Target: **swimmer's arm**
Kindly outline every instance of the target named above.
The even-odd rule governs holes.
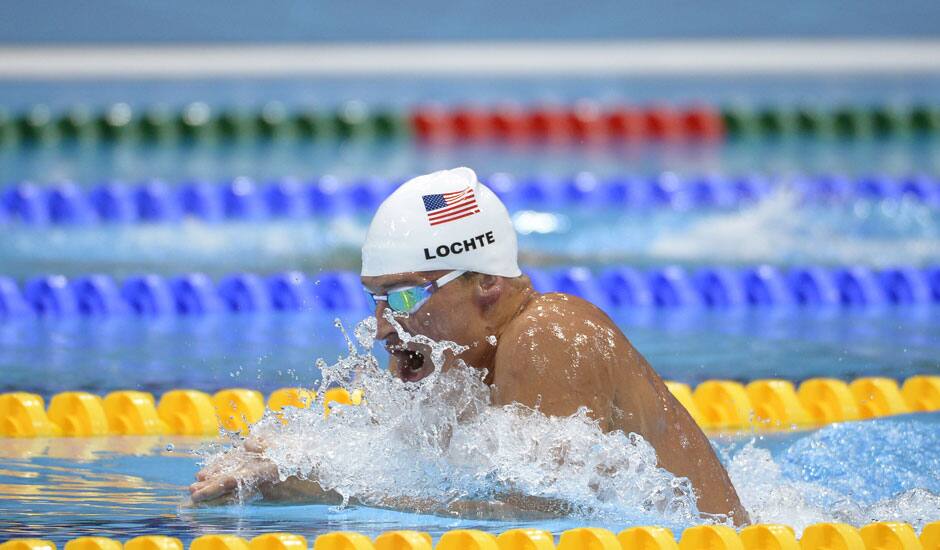
[[[258,453],[241,448],[232,451],[196,474],[197,482],[190,486],[192,505],[207,506],[229,504],[243,498],[259,496],[266,502],[320,504],[340,504],[343,499],[337,492],[324,490],[316,480],[291,477],[283,481],[279,479],[276,465]],[[375,502],[363,503],[353,499],[352,503],[409,512],[475,519],[516,519],[525,518],[538,519],[558,517],[568,514],[570,510],[567,504],[561,501],[513,493],[505,493],[491,500],[459,500],[446,504],[436,500],[407,497],[388,497]],[[247,447],[253,451],[260,451],[249,443]]]
[[[317,481],[309,479],[303,479],[296,477],[291,477],[283,481],[278,481],[261,484],[258,488],[263,500],[272,502],[285,503],[324,504],[337,505],[342,503],[342,496],[336,492],[324,490]]]
[[[715,514],[731,514],[737,525],[748,523],[748,514],[742,505],[727,473],[715,454],[708,439],[650,366],[609,319],[578,306],[578,301],[571,299],[571,303],[591,315],[561,315],[548,312],[532,322],[518,324],[500,337],[495,362],[493,402],[497,405],[516,403],[537,408],[548,416],[569,416],[581,406],[587,406],[603,431],[618,430],[640,434],[656,451],[659,466],[679,476],[689,478],[697,491],[699,511]],[[588,336],[588,345],[578,351],[575,338],[579,335]]]
[[[404,497],[390,497],[375,503],[363,503],[351,498],[351,504],[361,504],[404,512],[483,520],[549,519],[565,516],[569,507],[565,502],[514,494],[487,501],[477,500],[458,500],[445,505],[436,500]],[[288,504],[321,504],[338,505],[344,500],[337,492],[324,490],[316,481],[293,477],[286,480],[262,483],[257,488],[264,502]],[[193,503],[204,506],[228,504],[235,500],[234,485],[231,490],[197,492],[192,495]]]

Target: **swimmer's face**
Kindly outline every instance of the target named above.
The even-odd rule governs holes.
[[[464,276],[434,290],[433,295],[413,314],[396,314],[395,318],[405,331],[414,335],[424,335],[436,341],[449,340],[464,345],[474,345],[473,331],[474,321],[479,315],[474,299],[472,283]],[[417,381],[429,375],[434,369],[430,356],[430,347],[414,343],[403,344],[395,329],[384,316],[389,307],[386,301],[378,301],[375,312],[377,320],[377,339],[384,340],[386,349],[390,355],[389,370],[404,381]],[[449,271],[430,271],[426,272],[413,272],[361,278],[363,286],[375,295],[385,295],[388,291],[413,286],[425,285],[449,273]],[[445,357],[443,370],[447,370],[457,363],[449,352]],[[472,365],[471,359],[462,355],[463,359]]]

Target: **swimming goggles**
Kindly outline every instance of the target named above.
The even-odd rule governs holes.
[[[436,280],[419,286],[405,287],[388,291],[386,295],[377,295],[365,290],[371,298],[376,308],[379,301],[385,301],[393,311],[401,313],[412,314],[418,311],[430,298],[437,289],[458,278],[467,271],[456,270],[448,273]]]

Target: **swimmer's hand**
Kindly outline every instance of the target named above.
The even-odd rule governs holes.
[[[294,477],[281,481],[278,476],[277,466],[262,454],[267,446],[265,440],[255,437],[248,437],[242,446],[231,450],[204,468],[196,474],[196,482],[189,487],[192,505],[206,506],[228,504],[237,501],[249,500],[258,496],[267,501],[283,502],[337,504],[343,500],[336,492],[324,491],[316,481]]]
[[[196,482],[189,487],[192,504],[219,504],[231,502],[239,496],[243,499],[252,497],[259,493],[265,484],[272,484],[278,480],[278,472],[275,464],[262,456],[257,447],[246,445],[242,448],[232,450],[204,468],[196,474]]]

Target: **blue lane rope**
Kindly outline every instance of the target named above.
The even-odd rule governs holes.
[[[558,291],[580,296],[609,311],[642,308],[672,309],[693,308],[723,310],[737,308],[838,308],[853,309],[940,304],[940,265],[926,268],[902,267],[879,270],[858,266],[830,268],[814,267],[776,268],[769,265],[745,268],[707,267],[691,271],[678,265],[646,270],[629,267],[611,267],[595,271],[581,267],[525,270],[537,290],[544,292]],[[19,283],[8,277],[0,277],[0,319],[55,317],[133,315],[145,317],[174,315],[193,316],[224,312],[315,311],[330,313],[366,314],[371,310],[356,273],[338,271],[309,275],[295,271],[265,276],[249,273],[232,274],[215,281],[200,272],[169,277],[151,274],[135,276],[119,281],[108,275],[87,275],[69,279],[60,275],[39,276]]]
[[[161,223],[193,218],[206,221],[283,219],[350,214],[368,214],[404,180],[366,179],[343,182],[327,176],[308,181],[285,178],[261,184],[247,178],[237,178],[219,183],[196,181],[171,185],[156,179],[132,186],[112,181],[86,190],[73,182],[62,182],[42,186],[24,181],[0,191],[0,223],[20,223],[30,225],[82,225],[102,223]],[[651,177],[619,176],[600,178],[588,172],[565,178],[515,178],[506,174],[496,174],[484,179],[511,209],[555,209],[575,207],[637,209],[664,208],[685,209],[736,208],[757,202],[783,185],[790,186],[805,203],[826,204],[855,200],[895,200],[903,198],[940,209],[940,179],[921,176],[902,178],[867,177],[852,179],[831,175],[790,178],[785,181],[753,177],[724,178],[707,176],[681,179],[669,173]]]

